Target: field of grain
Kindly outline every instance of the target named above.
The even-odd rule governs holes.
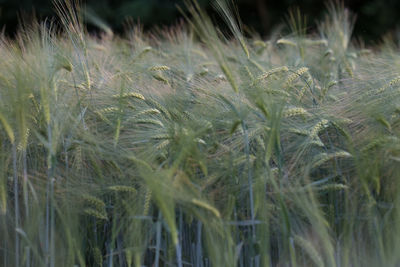
[[[243,267],[278,266],[400,266],[400,51],[395,39],[387,38],[374,48],[366,49],[361,42],[351,42],[353,16],[340,5],[332,5],[325,20],[321,22],[317,33],[309,34],[302,15],[293,11],[288,18],[289,34],[277,31],[267,41],[245,33],[233,8],[220,0],[216,5],[230,32],[217,30],[207,15],[193,4],[188,4],[186,24],[145,34],[138,26],[130,25],[123,37],[115,35],[105,24],[97,23],[103,32],[99,35],[87,34],[78,9],[69,1],[55,1],[62,26],[50,22],[24,24],[15,39],[1,36],[0,44],[0,266],[144,266]]]

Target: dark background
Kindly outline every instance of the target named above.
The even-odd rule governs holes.
[[[87,8],[106,22],[114,31],[122,32],[124,23],[128,17],[138,20],[147,28],[157,25],[166,25],[175,23],[182,17],[175,5],[184,6],[183,0],[88,0],[80,2],[85,3]],[[236,0],[241,18],[245,25],[259,33],[263,36],[267,36],[274,27],[284,21],[290,7],[299,7],[303,14],[307,15],[310,28],[315,27],[315,21],[321,20],[326,12],[326,2],[322,0]],[[400,0],[344,0],[344,5],[357,15],[354,32],[356,36],[363,39],[367,42],[378,42],[384,34],[395,32],[400,21]],[[48,16],[54,16],[52,0],[0,0],[0,26],[8,34],[12,35],[15,31],[18,19],[23,14],[31,14],[35,13],[38,18],[42,19]],[[198,0],[198,2],[212,14],[212,0]]]

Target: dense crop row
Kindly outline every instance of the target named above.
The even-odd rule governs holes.
[[[56,2],[63,26],[62,35],[48,23],[23,27],[15,40],[0,38],[0,258],[3,266],[301,266],[398,266],[400,262],[400,162],[400,54],[397,46],[387,39],[375,52],[351,45],[352,17],[340,6],[333,6],[318,35],[307,35],[302,17],[294,12],[290,18],[292,34],[283,38],[277,33],[268,41],[244,37],[231,9],[220,1],[219,8],[234,38],[227,40],[195,5],[188,9],[191,16],[187,26],[161,31],[154,35],[144,34],[137,28],[130,29],[124,39],[113,36],[108,28],[101,38],[88,35],[71,5]]]

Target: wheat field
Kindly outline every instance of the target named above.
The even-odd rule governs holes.
[[[216,8],[227,27],[226,32],[217,28],[207,14],[193,2],[182,8],[187,22],[173,27],[146,32],[131,23],[122,37],[100,22],[101,34],[88,34],[76,1],[54,1],[60,23],[51,20],[23,24],[15,38],[0,37],[0,266],[136,266],[252,267],[275,266],[400,266],[400,56],[398,43],[388,37],[372,48],[367,48],[351,35],[355,17],[340,4],[330,5],[325,19],[319,23],[318,31],[309,34],[303,15],[292,11],[288,17],[288,32],[276,31],[267,41],[246,32],[233,6],[223,1],[216,1]]]

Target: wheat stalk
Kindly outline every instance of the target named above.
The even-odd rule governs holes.
[[[169,67],[165,65],[158,65],[156,66],[151,67],[147,70],[152,71],[165,71],[170,70],[170,67]]]
[[[383,92],[389,88],[392,87],[400,82],[400,76],[398,77],[397,77],[393,79],[388,83],[383,86],[376,91],[377,94],[378,92],[378,94]]]
[[[253,84],[262,80],[266,79],[272,75],[281,72],[287,72],[289,71],[288,67],[284,66],[280,67],[278,67],[270,70],[258,76]]]

